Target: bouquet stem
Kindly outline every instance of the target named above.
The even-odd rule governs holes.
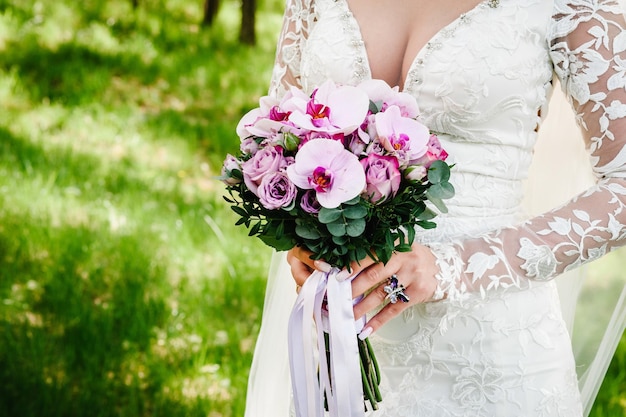
[[[373,410],[378,410],[378,402],[382,401],[382,397],[379,389],[380,379],[380,370],[370,342],[367,338],[364,340],[358,339],[358,343],[360,358],[362,380],[364,396],[365,400],[369,401]]]
[[[365,340],[357,339],[360,359],[360,365],[365,408],[367,412],[367,401],[373,410],[378,410],[378,403],[382,401],[382,396],[379,389],[380,381],[380,371],[379,366],[369,339],[366,338]],[[330,351],[329,334],[324,332],[325,346],[325,352],[330,373]],[[328,412],[328,405],[326,395],[325,396],[324,408]]]

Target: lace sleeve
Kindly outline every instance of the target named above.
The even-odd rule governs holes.
[[[438,279],[440,284],[434,298],[463,299],[467,292],[480,292],[484,297],[490,289],[526,287],[533,280],[547,280],[597,258],[626,243],[626,27],[618,1],[590,0],[557,0],[553,17],[549,48],[555,71],[576,113],[591,159],[597,183],[564,205],[515,227],[505,228],[482,236],[432,248],[441,269]],[[558,155],[553,162],[558,167]]]
[[[287,0],[283,20],[283,26],[278,41],[276,55],[269,92],[270,95],[281,97],[292,85],[300,87],[300,69],[301,49],[307,37],[309,28],[310,28],[315,18],[312,9],[313,0]]]

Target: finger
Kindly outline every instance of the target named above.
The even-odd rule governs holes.
[[[312,252],[308,250],[298,246],[296,246],[289,251],[290,254],[296,258],[301,262],[307,265],[311,270],[315,269],[314,261],[315,260],[311,259]]]
[[[301,247],[293,247],[289,252],[294,256],[304,263],[308,265],[312,270],[315,269],[319,270],[323,272],[331,272],[332,266],[322,260],[317,259],[317,260],[312,259],[313,254],[314,253],[310,251]]]
[[[431,289],[428,285],[424,285],[422,281],[418,281],[402,291],[408,298],[407,302],[399,300],[395,303],[388,302],[381,310],[368,320],[364,328],[360,337],[365,338],[377,330],[386,323],[398,315],[407,308],[418,303],[428,301]],[[373,295],[372,300],[364,300],[368,304],[361,306],[358,303],[355,307],[355,317],[360,317],[367,312],[375,308],[386,299],[388,295],[384,289],[385,283],[379,286],[369,295]],[[379,302],[379,304],[374,303]]]
[[[352,281],[352,285],[353,297],[357,297],[362,295],[382,283],[387,281],[388,277],[397,272],[399,268],[394,259],[393,259],[385,265],[381,263],[375,263],[372,261],[369,266],[360,271],[356,277]]]
[[[357,320],[362,317],[367,313],[373,310],[379,306],[383,303],[387,294],[384,290],[385,283],[378,285],[361,300],[354,306],[354,316]]]
[[[287,260],[290,266],[292,275],[295,281],[298,286],[302,286],[313,270],[308,265],[304,263],[291,252],[293,251],[289,251],[287,255]]]
[[[382,326],[393,318],[399,315],[407,308],[414,303],[396,302],[398,303],[389,303],[367,322],[365,326],[359,337],[363,339],[369,336],[378,330]]]
[[[310,275],[311,275],[312,271],[307,265],[300,262],[292,264],[291,271],[295,281],[298,286],[302,286]]]

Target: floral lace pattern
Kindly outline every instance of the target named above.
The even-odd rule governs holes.
[[[451,180],[457,191],[446,215],[438,216],[438,228],[420,232],[418,239],[432,248],[440,268],[440,287],[435,297],[447,300],[414,307],[378,331],[373,341],[384,371],[384,402],[375,416],[582,416],[582,411],[569,337],[561,314],[553,277],[590,261],[626,243],[626,26],[617,0],[485,0],[441,30],[417,53],[403,87],[417,98],[424,123],[437,132],[455,167]],[[345,0],[288,0],[270,94],[283,95],[290,85],[299,85],[309,91],[329,77],[340,83],[353,84],[371,76],[360,29]],[[564,205],[537,217],[522,222],[520,204],[541,117],[551,92],[554,73],[570,99],[585,138],[598,183]]]
[[[487,290],[508,287],[523,288],[527,279],[546,280],[600,257],[609,251],[626,243],[626,136],[626,40],[626,29],[618,2],[612,1],[580,1],[557,2],[548,38],[551,58],[557,75],[572,102],[582,127],[598,181],[597,185],[578,196],[562,207],[514,227],[510,227],[475,238],[456,241],[453,245],[457,252],[456,260],[464,265],[462,276],[455,277],[457,288],[451,289],[447,283],[453,278],[442,273],[440,282],[459,299],[458,292],[479,292],[484,295]]]

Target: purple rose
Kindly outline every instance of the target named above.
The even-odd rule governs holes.
[[[284,157],[280,148],[269,146],[260,150],[250,159],[242,164],[242,168],[245,184],[253,193],[257,194],[257,190],[264,176],[277,172],[289,165],[289,161]]]
[[[301,200],[300,204],[302,209],[306,212],[312,214],[316,214],[320,212],[321,206],[317,200],[315,191],[311,190],[307,190],[304,194]]]
[[[233,185],[237,184],[241,182],[241,180],[232,176],[232,170],[241,170],[241,162],[232,155],[228,154],[223,164],[221,172],[222,176],[221,177],[222,181],[227,185]]]
[[[372,203],[381,203],[387,199],[394,196],[399,188],[401,180],[401,174],[399,170],[399,164],[397,159],[393,156],[383,156],[371,153],[368,157],[360,161],[364,169],[366,176],[366,186],[365,197],[369,199]]]
[[[296,186],[292,183],[284,172],[275,172],[264,176],[258,188],[258,196],[261,204],[266,208],[272,210],[282,208],[286,208],[292,205],[295,199],[297,192]]]

